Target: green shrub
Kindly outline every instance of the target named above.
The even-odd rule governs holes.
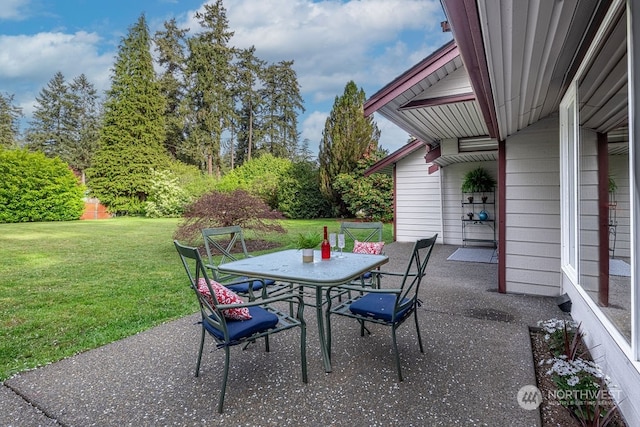
[[[234,169],[228,173],[216,184],[215,188],[217,191],[228,192],[236,190],[244,190],[259,197],[273,209],[277,208],[278,202],[277,197],[279,186],[282,181],[290,169],[292,164],[290,160],[282,158],[277,158],[270,154],[265,154],[257,158],[255,158],[239,167]]]
[[[357,177],[347,174],[339,174],[334,180],[333,187],[340,194],[350,213],[355,216],[373,220],[387,222],[393,220],[393,181],[391,177],[381,174],[374,174],[368,177]]]
[[[11,222],[60,221],[79,219],[84,210],[83,194],[84,190],[79,181],[68,166],[58,158],[48,158],[42,153],[23,150],[0,150],[0,222],[6,223]]]
[[[186,192],[178,183],[177,177],[169,171],[152,171],[151,176],[151,184],[148,197],[145,203],[145,213],[147,217],[180,217],[184,210],[190,199]]]
[[[206,193],[213,190],[218,180],[214,177],[204,173],[197,167],[192,165],[188,165],[179,161],[172,161],[169,167],[169,171],[177,178],[177,183],[181,189],[185,191],[190,200],[194,200]]]
[[[305,161],[294,162],[288,172],[280,183],[277,197],[278,201],[277,208],[285,217],[293,219],[307,219],[327,217],[331,216],[331,207],[328,201],[322,196],[319,186],[319,172],[318,168],[314,163]]]

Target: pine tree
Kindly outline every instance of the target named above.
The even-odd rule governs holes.
[[[229,31],[226,13],[221,0],[217,0],[215,4],[204,4],[204,13],[199,12],[195,15],[204,31],[188,40],[189,56],[187,63],[188,92],[187,97],[188,110],[192,112],[189,118],[188,135],[191,152],[200,156],[205,160],[208,173],[219,175],[221,166],[220,155],[223,132],[230,127],[235,112],[231,88],[233,49],[227,45],[234,32]]]
[[[296,74],[292,67],[294,61],[283,61],[269,66],[265,69],[264,87],[262,91],[262,96],[265,101],[265,110],[263,120],[265,139],[263,149],[277,157],[289,157],[294,152],[298,142],[297,121],[297,110],[304,112],[303,102]]]
[[[74,113],[66,82],[63,74],[58,71],[48,83],[46,88],[42,89],[36,99],[35,111],[26,133],[27,147],[32,150],[41,152],[50,157],[59,156],[65,146],[71,143],[73,129]]]
[[[19,137],[19,120],[22,116],[22,109],[19,107],[14,105],[14,95],[4,94],[0,93],[0,148],[11,148],[16,147]]]
[[[104,106],[103,125],[100,132],[100,147],[94,158],[92,167],[87,171],[88,183],[93,194],[99,198],[113,213],[141,213],[150,188],[151,169],[160,170],[165,169],[169,159],[162,145],[165,138],[165,125],[164,121],[165,103],[155,77],[150,49],[151,42],[145,18],[142,14],[137,23],[130,28],[128,34],[121,42],[113,70],[111,87],[108,91]]]
[[[238,55],[238,61],[236,65],[237,82],[234,91],[239,104],[239,111],[237,112],[238,122],[238,143],[235,151],[238,166],[251,159],[256,143],[260,138],[261,133],[259,115],[264,103],[258,88],[261,84],[262,76],[264,72],[265,62],[255,56],[255,48],[253,47],[240,51]]]
[[[343,95],[335,98],[334,104],[329,116],[326,120],[319,151],[318,159],[320,166],[320,187],[323,194],[337,210],[339,215],[343,215],[348,212],[345,204],[340,195],[333,187],[333,181],[338,174],[345,173],[351,173],[356,169],[361,158],[368,156],[377,149],[380,132],[372,118],[364,116],[364,103],[366,99],[364,91],[358,88],[354,82],[350,81],[346,86]]]
[[[97,92],[93,84],[89,82],[86,75],[82,74],[76,77],[68,87],[68,95],[70,102],[70,110],[68,121],[71,127],[70,132],[71,138],[61,147],[60,154],[61,159],[65,161],[75,170],[81,174],[81,182],[85,184],[85,170],[91,166],[91,162],[98,146],[100,119],[100,109]]]
[[[162,69],[159,78],[160,91],[166,100],[165,118],[166,134],[164,145],[167,151],[172,154],[174,158],[178,158],[188,163],[197,163],[197,159],[193,159],[185,151],[184,143],[185,127],[185,119],[183,109],[183,104],[186,90],[184,77],[186,56],[186,37],[188,30],[178,29],[175,18],[164,23],[164,31],[156,32],[154,40],[158,57],[158,63]]]

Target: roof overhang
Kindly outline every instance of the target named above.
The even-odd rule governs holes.
[[[456,43],[451,41],[407,71],[369,98],[364,106],[364,113],[368,116],[375,112],[383,116],[419,140],[436,147],[440,140],[447,138],[481,136],[489,133],[478,101]]]

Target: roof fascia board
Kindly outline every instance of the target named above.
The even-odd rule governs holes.
[[[428,144],[418,139],[417,139],[405,145],[391,154],[376,163],[364,172],[364,176],[368,176],[377,172],[400,160],[410,154],[424,146]]]
[[[470,93],[461,94],[448,96],[444,96],[435,98],[430,98],[411,101],[400,107],[400,110],[404,110],[416,108],[423,108],[462,102],[473,101],[477,99],[474,93],[470,92]]]
[[[484,47],[483,39],[476,0],[442,0],[441,2],[459,50],[462,61],[467,71],[489,133],[492,138],[500,138],[495,107]]]
[[[392,100],[436,71],[460,55],[455,41],[451,41],[442,47],[419,63],[401,75],[389,84],[377,92],[366,101],[364,105],[364,112],[365,116],[369,116],[384,106]]]

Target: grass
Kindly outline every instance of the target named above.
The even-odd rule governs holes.
[[[172,242],[179,219],[116,218],[111,220],[6,224],[0,224],[0,381],[22,371],[53,362],[134,334],[164,322],[195,312],[197,307]],[[339,229],[339,220],[288,220],[282,222],[288,233],[284,235],[275,234],[259,237],[277,242],[281,247],[294,248],[293,237],[311,230],[320,230],[326,224],[331,232]],[[384,241],[391,241],[391,225],[385,225]],[[245,238],[252,238],[248,232]]]

